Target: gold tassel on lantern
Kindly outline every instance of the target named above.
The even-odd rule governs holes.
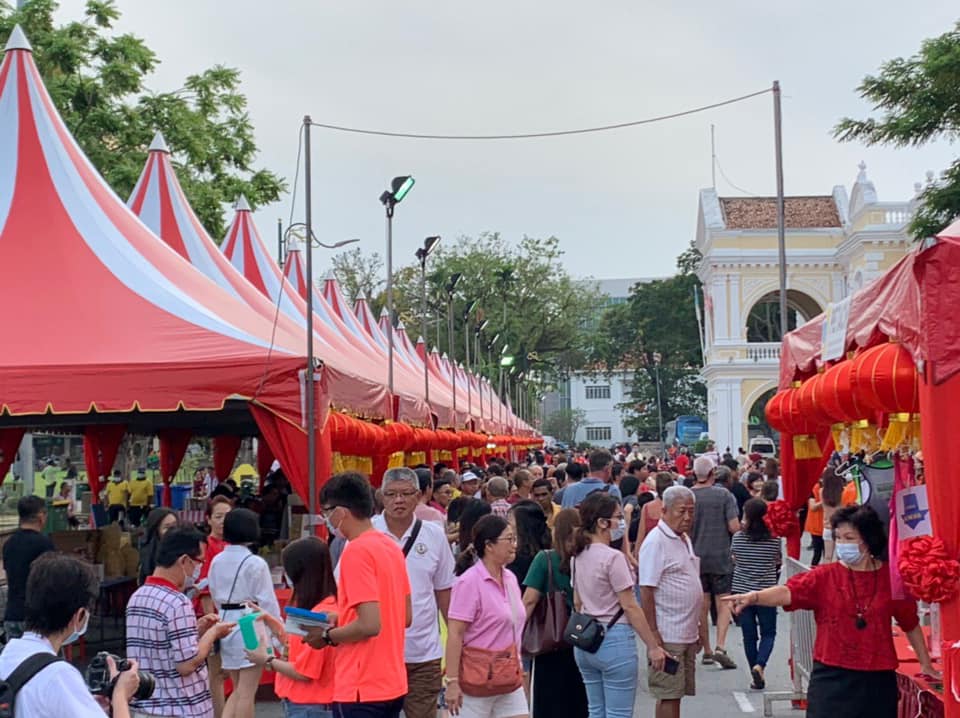
[[[406,453],[406,466],[411,467],[421,465],[426,463],[426,452],[420,451],[415,451]]]
[[[794,435],[793,440],[795,458],[798,460],[820,458],[822,454],[819,444],[815,436],[809,435]]]
[[[876,428],[866,419],[855,422],[851,427],[850,444],[850,450],[855,453],[861,450],[872,451],[876,448],[877,443]]]
[[[401,451],[402,452],[395,452],[390,454],[388,461],[388,469],[399,468],[404,466],[405,453]]]
[[[903,444],[909,443],[911,431],[911,415],[908,413],[894,413],[889,416],[889,424],[879,448],[883,451],[890,451],[898,448]]]
[[[334,474],[341,473],[346,470],[344,463],[343,458],[339,452],[334,452],[332,456],[332,471]]]
[[[846,425],[842,423],[836,423],[831,426],[831,431],[835,449],[839,452],[843,444],[843,435],[846,429]]]
[[[910,439],[911,449],[915,452],[921,450],[921,417],[919,413],[916,413],[911,415],[910,430]]]

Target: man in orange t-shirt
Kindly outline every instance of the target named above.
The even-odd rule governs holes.
[[[339,574],[336,627],[310,631],[305,640],[311,647],[335,646],[334,704],[337,718],[398,718],[408,688],[404,655],[405,631],[412,622],[411,593],[403,554],[394,541],[373,528],[371,521],[374,511],[373,490],[367,478],[359,473],[345,472],[333,476],[323,487],[320,498],[323,512],[331,533],[345,537],[349,542],[344,549],[338,565]]]

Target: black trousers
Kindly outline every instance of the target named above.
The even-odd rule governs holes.
[[[811,562],[811,566],[818,566],[821,560],[824,552],[824,541],[822,535],[811,535],[811,543],[813,550],[813,556]]]
[[[404,702],[404,696],[389,701],[346,703],[334,703],[334,718],[398,718]]]

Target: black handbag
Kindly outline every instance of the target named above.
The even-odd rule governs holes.
[[[573,611],[564,631],[564,639],[573,646],[589,653],[596,653],[602,644],[606,633],[622,616],[624,612],[622,606],[605,626],[594,617],[580,611]],[[575,558],[571,563],[571,577],[575,589]]]
[[[556,586],[552,558],[552,550],[544,550],[547,566],[547,590],[541,596],[524,626],[521,645],[524,655],[535,656],[553,652],[568,647],[564,637],[564,632],[570,614],[565,593]]]

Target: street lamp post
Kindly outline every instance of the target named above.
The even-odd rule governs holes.
[[[456,405],[457,401],[456,396],[456,364],[454,350],[453,298],[456,287],[462,276],[460,272],[452,274],[446,286],[448,333],[448,354],[451,368],[452,384],[453,418],[454,428],[456,428]]]
[[[480,334],[486,327],[489,323],[488,319],[483,319],[476,327],[474,331],[474,357],[477,367],[479,399],[479,410],[481,421],[483,418],[483,388],[482,383],[479,378],[481,376],[482,358],[480,352],[480,345],[479,338]]]
[[[470,362],[470,320],[478,302],[477,300],[472,300],[468,306],[463,315],[464,334],[465,346],[465,375],[467,386],[468,412],[468,424],[472,415],[472,388],[470,378],[471,365]]]
[[[655,370],[656,390],[658,415],[659,433],[661,448],[661,456],[665,456],[666,452],[663,430],[663,422],[661,396],[660,376],[659,369],[662,358],[662,355],[658,352],[654,352],[653,357]]]
[[[421,335],[423,339],[425,348],[424,366],[425,400],[429,406],[429,373],[428,362],[426,361],[427,324],[426,267],[426,262],[429,255],[441,241],[441,237],[437,236],[432,236],[425,238],[423,247],[416,250],[416,256],[420,263],[421,271]]]
[[[408,193],[415,183],[413,176],[396,176],[391,182],[391,189],[383,192],[379,199],[385,208],[386,216],[386,299],[389,321],[391,330],[388,334],[388,388],[392,398],[394,392],[394,337],[392,329],[394,324],[393,286],[392,257],[392,224],[395,207]]]

